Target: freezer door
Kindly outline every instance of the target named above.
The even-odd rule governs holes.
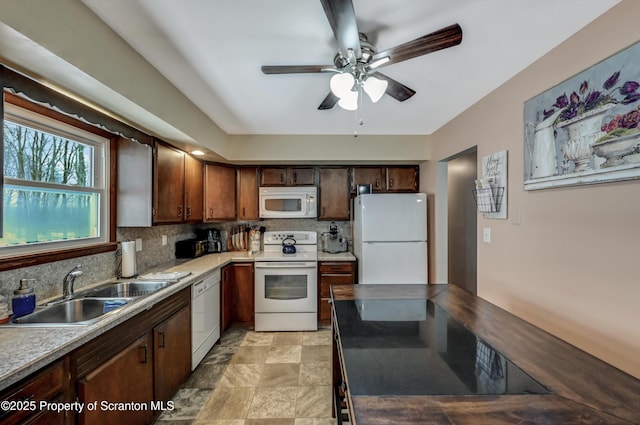
[[[411,193],[409,194],[366,194],[358,197],[355,204],[354,233],[359,233],[355,238],[364,242],[395,241],[427,241],[427,206],[426,193]]]
[[[427,247],[427,242],[386,243],[362,243],[358,256],[358,283],[363,284],[428,284]]]

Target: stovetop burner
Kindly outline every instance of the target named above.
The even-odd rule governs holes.
[[[317,232],[313,231],[268,231],[264,233],[264,251],[256,257],[256,261],[317,261]],[[292,254],[287,254],[283,253],[283,241],[288,240],[289,244],[291,239],[295,241],[294,247],[296,252]]]

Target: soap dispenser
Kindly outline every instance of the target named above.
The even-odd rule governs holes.
[[[12,310],[15,318],[17,318],[29,314],[34,311],[36,303],[36,298],[33,287],[29,287],[29,283],[35,282],[35,279],[21,279],[19,288],[14,291],[14,295],[12,299]]]

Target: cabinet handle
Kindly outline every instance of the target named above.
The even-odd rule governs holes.
[[[146,344],[143,346],[139,347],[139,351],[142,357],[141,361],[139,362],[147,364],[146,363],[148,362],[148,348]]]
[[[190,205],[189,204],[186,208],[187,213],[187,217],[191,217],[192,213],[192,209]]]
[[[166,345],[165,336],[166,335],[165,332],[162,332],[158,333],[158,335],[160,338],[160,340],[158,346],[160,348],[165,348]]]
[[[375,187],[378,188],[380,187],[380,179],[376,179]]]
[[[297,174],[295,171],[293,174],[293,182],[296,183],[297,183]]]
[[[389,180],[389,188],[392,188],[393,186],[393,180],[391,177]]]
[[[214,213],[213,212],[213,208],[210,208],[209,215],[210,218],[213,218]]]
[[[183,206],[181,205],[179,205],[177,209],[178,209],[178,217],[182,217],[183,215]]]
[[[282,172],[280,175],[280,183],[284,183],[284,175]]]

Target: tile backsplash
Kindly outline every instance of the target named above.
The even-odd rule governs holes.
[[[117,241],[142,239],[142,251],[136,253],[137,271],[141,274],[159,265],[167,263],[175,259],[174,245],[176,241],[195,237],[195,229],[216,228],[221,230],[226,251],[226,237],[233,227],[242,224],[248,226],[264,226],[268,231],[281,230],[308,230],[318,232],[319,237],[321,233],[329,231],[330,221],[318,221],[314,219],[272,219],[253,222],[230,222],[192,225],[188,224],[155,226],[142,228],[117,228]],[[61,295],[63,276],[76,265],[80,264],[84,274],[77,278],[75,284],[76,289],[116,277],[120,263],[119,251],[98,254],[34,266],[0,272],[0,293],[10,298],[22,278],[36,279],[34,287],[37,299],[41,300]],[[339,221],[335,223],[346,238],[350,238],[351,230],[349,221]],[[166,245],[162,245],[163,236],[167,238]]]

